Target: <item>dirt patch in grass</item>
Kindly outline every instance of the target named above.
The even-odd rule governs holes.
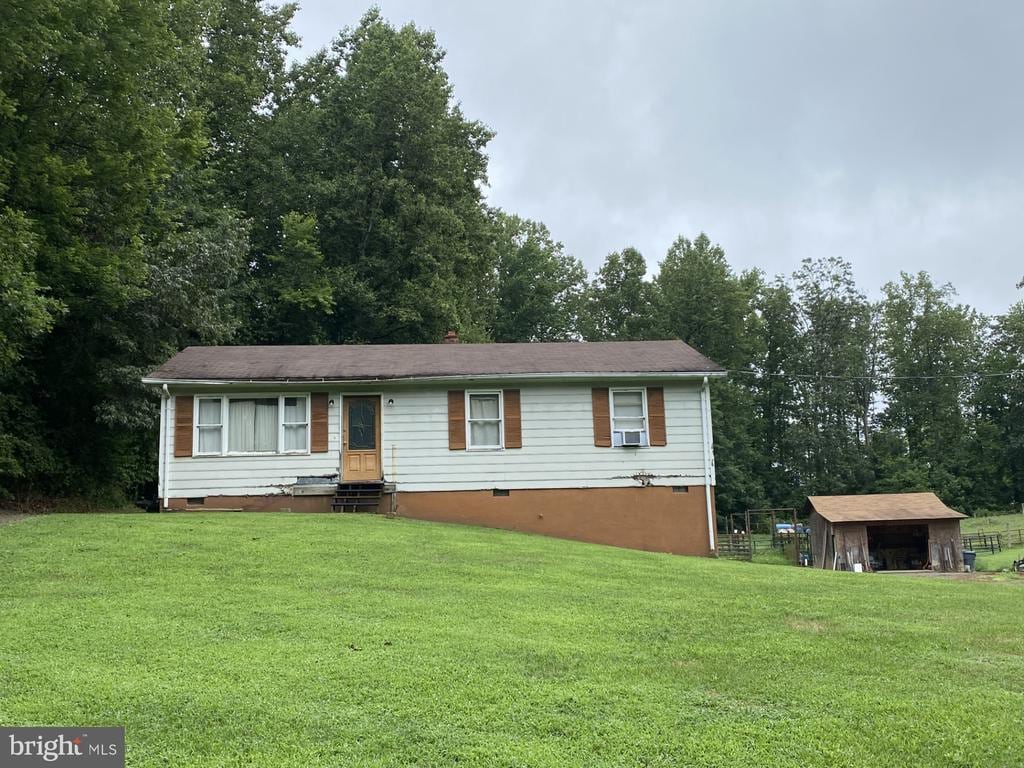
[[[4,510],[0,510],[0,526],[17,522],[19,522],[32,516],[28,513]]]
[[[786,620],[786,623],[789,628],[799,631],[818,634],[827,631],[828,627],[826,623],[819,621],[792,617]]]

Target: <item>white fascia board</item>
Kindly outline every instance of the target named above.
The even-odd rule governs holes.
[[[456,381],[555,381],[587,380],[600,381],[666,380],[702,380],[709,377],[727,377],[726,371],[705,372],[628,372],[606,373],[585,372],[575,373],[480,374],[466,375],[424,376],[366,379],[228,379],[220,380],[198,379],[168,379],[144,377],[141,381],[145,384],[230,386],[247,384],[269,386],[289,385],[294,386],[324,385],[349,386],[412,383],[444,383]]]

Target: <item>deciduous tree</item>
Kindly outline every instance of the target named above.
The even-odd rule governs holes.
[[[590,287],[588,305],[588,337],[592,340],[639,340],[659,337],[656,315],[656,285],[645,280],[647,265],[642,255],[635,248],[630,247],[609,254]]]
[[[494,314],[491,330],[492,340],[500,342],[557,341],[580,339],[584,332],[586,272],[581,262],[565,253],[562,244],[553,240],[547,228],[542,224],[498,211],[493,216],[493,241],[496,275],[495,281]]]

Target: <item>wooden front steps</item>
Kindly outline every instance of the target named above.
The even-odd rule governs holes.
[[[382,481],[370,482],[358,482],[338,483],[331,505],[332,512],[379,511],[384,485]]]

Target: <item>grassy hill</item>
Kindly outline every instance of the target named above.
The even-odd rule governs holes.
[[[599,766],[983,766],[1019,765],[1024,755],[1024,582],[1014,577],[987,583],[824,572],[637,552],[498,531],[368,516],[180,514],[39,517],[0,527],[0,723],[126,725],[130,766],[331,766],[340,765]]]

